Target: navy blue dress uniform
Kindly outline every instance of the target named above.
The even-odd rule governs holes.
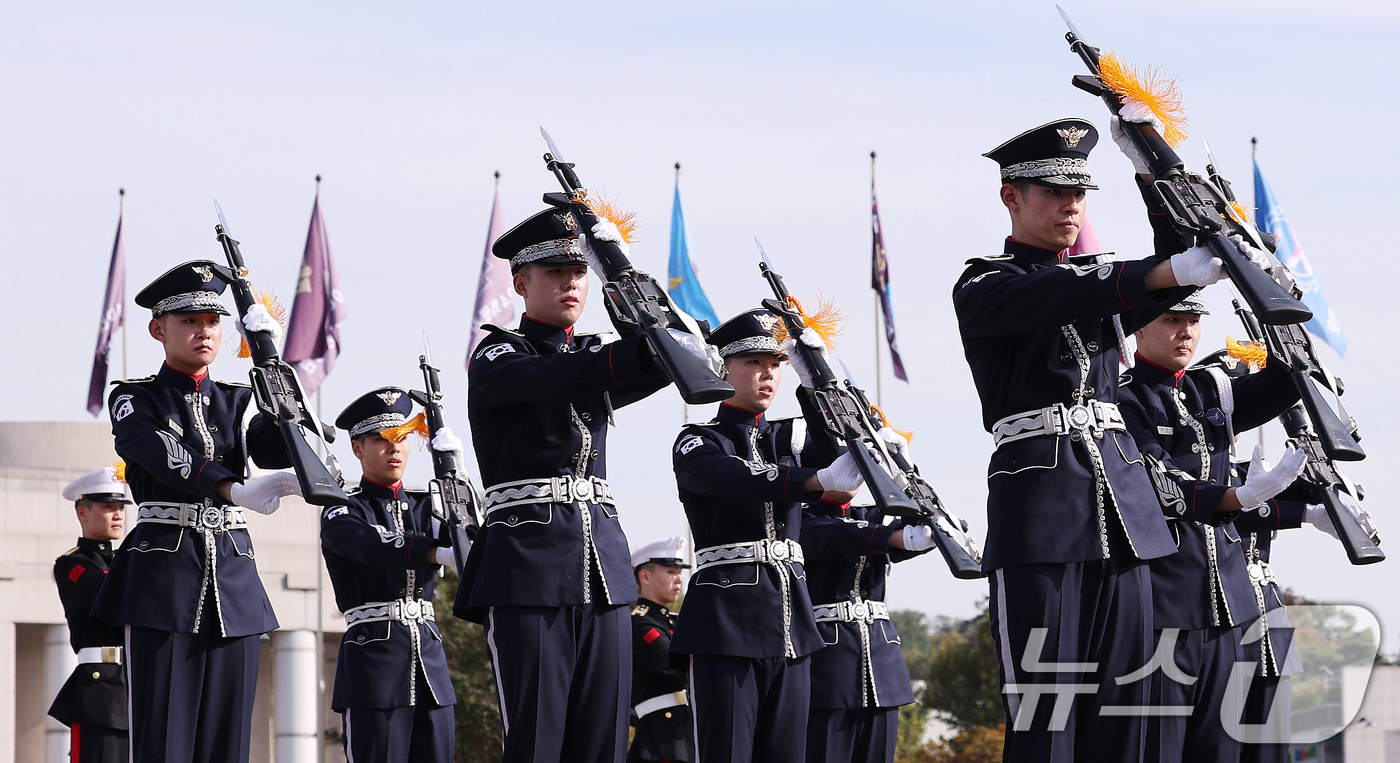
[[[468,363],[468,413],[484,491],[485,522],[469,552],[454,608],[456,616],[485,624],[496,675],[505,740],[504,761],[579,759],[621,761],[626,751],[632,662],[628,608],[637,598],[629,550],[606,474],[606,439],[613,410],[646,397],[670,382],[642,337],[609,338],[544,324],[524,315],[517,330],[490,326]],[[492,253],[511,260],[513,272],[528,264],[582,264],[574,218],[549,209],[526,220],[498,239]]]
[[[1233,665],[1245,658],[1242,645],[1243,629],[1261,616],[1262,602],[1248,570],[1247,550],[1234,523],[1237,513],[1215,513],[1215,508],[1233,482],[1230,460],[1235,434],[1263,425],[1298,400],[1298,394],[1288,374],[1269,370],[1254,375],[1232,375],[1215,363],[1177,371],[1161,368],[1139,355],[1135,366],[1121,377],[1120,406],[1129,430],[1144,456],[1179,553],[1151,561],[1154,625],[1160,647],[1181,671],[1174,677],[1161,670],[1151,674],[1153,707],[1191,707],[1190,715],[1155,715],[1149,723],[1149,760],[1235,761],[1241,753],[1240,743],[1221,727],[1221,707],[1227,702]],[[1209,314],[1199,300],[1192,297],[1173,306],[1168,312],[1186,315]],[[1274,513],[1279,501],[1243,514]],[[1188,683],[1177,681],[1182,673],[1195,679]]]
[[[800,536],[802,505],[822,495],[804,488],[805,482],[836,455],[824,439],[809,438],[805,418],[772,420],[721,402],[713,421],[684,427],[673,447],[673,467],[696,548],[696,564],[670,648],[674,655],[688,655],[700,761],[803,761],[810,686],[810,655],[823,646],[806,585]],[[723,356],[780,353],[771,332],[777,317],[765,310],[751,310],[717,327],[709,339]],[[805,415],[814,413],[799,391]]]
[[[687,763],[696,760],[694,730],[689,698],[687,672],[673,663],[669,655],[676,615],[664,605],[641,596],[631,609],[633,661],[632,714],[634,733],[627,757],[628,763]],[[634,569],[648,563],[685,568],[691,567],[678,555],[684,542],[678,539],[649,544],[633,554]]]
[[[123,634],[121,630],[91,620],[90,611],[109,569],[114,553],[111,541],[80,537],[74,547],[55,560],[54,575],[68,624],[70,642],[78,658],[78,664],[60,689],[48,711],[50,716],[71,728],[70,758],[75,763],[118,763],[128,760],[127,691],[122,659]],[[130,503],[111,466],[83,475],[64,489],[65,500]]]
[[[971,260],[952,291],[964,350],[981,400],[984,425],[996,444],[988,469],[988,525],[983,567],[991,576],[991,621],[1003,673],[1008,724],[1006,760],[1067,760],[1096,754],[1128,760],[1140,757],[1144,731],[1141,718],[1102,715],[1104,706],[1142,706],[1147,698],[1144,681],[1119,686],[1114,679],[1140,667],[1151,655],[1150,582],[1144,561],[1175,552],[1138,448],[1126,431],[1116,404],[1121,337],[1150,321],[1191,290],[1180,288],[1148,291],[1145,279],[1158,260],[1082,261],[1007,238],[1002,255]],[[1091,123],[1068,118],[1028,131],[986,154],[1001,165],[1003,183],[1022,182],[1063,189],[1093,189],[1086,158],[1098,137]],[[1068,723],[1055,732],[1051,718],[1055,702],[1073,702]],[[1046,663],[1091,664],[1090,671],[1062,670]],[[1165,219],[1150,217],[1156,233],[1166,229]],[[1029,717],[1016,722],[1024,706]]]
[[[117,382],[108,399],[116,451],[126,462],[126,479],[138,507],[135,522],[116,556],[92,610],[94,620],[127,628],[126,656],[131,694],[130,730],[133,758],[139,761],[247,761],[260,636],[278,626],[259,576],[243,509],[226,504],[215,489],[222,480],[242,482],[249,473],[249,459],[265,469],[291,466],[278,432],[257,414],[248,386],[188,376],[165,365],[153,377]],[[192,261],[173,268],[144,289],[134,300],[158,317],[165,314],[228,313],[218,300],[226,285],[213,274],[213,262]]]
[[[818,500],[804,510],[801,541],[805,555],[808,590],[814,602],[814,614],[825,646],[811,656],[811,707],[807,730],[807,760],[811,763],[892,763],[896,750],[899,707],[915,701],[898,635],[885,602],[886,579],[892,564],[927,552],[906,552],[890,545],[891,537],[904,528],[902,520],[883,525],[881,512],[873,506],[841,506]]]
[[[451,761],[453,753],[455,695],[432,603],[439,566],[433,557],[442,526],[432,515],[429,494],[363,479],[347,505],[324,508],[321,521],[321,544],[339,610],[345,615],[347,626],[338,655],[332,709],[342,714],[343,744],[349,761]],[[362,396],[350,404],[334,423],[354,438],[405,425],[413,403],[405,390],[386,386]]]

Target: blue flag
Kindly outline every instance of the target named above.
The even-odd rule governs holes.
[[[1256,157],[1254,161],[1254,196],[1258,227],[1274,236],[1277,242],[1276,257],[1290,269],[1297,284],[1303,293],[1302,300],[1315,316],[1304,325],[1306,329],[1344,356],[1347,344],[1338,319],[1324,295],[1307,257],[1292,231],[1275,196],[1264,178]]]
[[[689,257],[684,217],[679,192],[679,182],[677,177],[673,206],[670,246],[668,291],[670,297],[679,308],[696,319],[707,321],[711,329],[718,327],[719,320],[699,281]]]

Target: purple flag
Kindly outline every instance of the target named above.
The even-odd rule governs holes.
[[[316,390],[333,368],[340,347],[338,325],[347,314],[324,222],[319,207],[319,176],[318,185],[295,296],[293,301],[283,358],[296,369],[303,385],[308,393]]]
[[[124,324],[125,261],[123,232],[124,222],[124,189],[120,189],[121,209],[110,262],[103,309],[95,351],[94,363],[90,380],[87,408],[92,416],[98,416],[104,407],[104,393],[108,377],[109,365],[108,361],[111,342],[114,332]]]
[[[496,176],[496,187],[479,278],[474,312],[471,325],[471,332],[466,358],[468,362],[476,345],[486,333],[482,324],[506,325],[514,317],[513,282],[508,261],[494,256],[491,250],[498,237],[504,232],[503,214],[499,201],[499,171]]]
[[[878,293],[882,309],[886,336],[889,347],[894,374],[899,379],[907,382],[907,376],[896,344],[896,332],[893,318],[889,279],[889,270],[876,199],[873,169],[874,155],[872,151],[872,228],[873,234],[872,257],[872,288]]]

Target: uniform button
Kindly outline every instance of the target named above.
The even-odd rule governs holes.
[[[1195,418],[1199,419],[1203,417],[1204,416],[1204,412],[1202,411],[1198,411],[1193,414]]]
[[[406,592],[406,589],[402,588],[398,590],[398,596],[401,597],[405,596]]]
[[[672,712],[667,710],[664,714],[664,718],[668,719],[672,718]]]
[[[589,457],[592,461],[598,459],[600,454],[597,449],[591,451]]]
[[[726,577],[722,577],[720,581],[723,584],[729,584],[730,580]]]
[[[518,523],[518,519],[517,515],[510,515],[507,520],[509,524],[514,525]]]
[[[560,352],[565,352],[566,354],[569,350],[569,346],[566,344],[561,344],[559,347]]]
[[[148,547],[149,543],[146,541],[142,541],[139,545],[140,548],[144,549]]]
[[[1091,341],[1086,343],[1086,349],[1090,352],[1097,352],[1099,348],[1098,342]]]
[[[1192,453],[1200,453],[1200,443],[1192,443],[1191,448]]]
[[[207,406],[211,404],[211,399],[207,396],[203,396],[202,401],[203,405]]]
[[[1215,449],[1214,445],[1210,445],[1209,444],[1208,449],[1211,453],[1215,451]]]
[[[591,422],[591,414],[586,412],[580,414],[580,418],[585,422]]]
[[[92,679],[95,680],[99,680],[100,678],[100,672],[96,671],[95,670],[92,674]]]
[[[363,643],[365,640],[365,636],[363,635],[359,635],[356,639],[357,643]]]
[[[1086,387],[1085,392],[1085,396],[1092,398],[1095,394],[1094,388],[1090,386],[1091,387]]]
[[[1059,357],[1060,357],[1061,362],[1068,362],[1072,359],[1070,353],[1061,353]]]

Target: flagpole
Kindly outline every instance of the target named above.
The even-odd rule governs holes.
[[[123,310],[123,318],[121,328],[122,352],[122,379],[128,379],[127,360],[127,334],[126,330],[127,322],[125,318],[125,310]],[[124,188],[119,188],[119,226],[124,228],[125,194]],[[123,268],[125,263],[123,257]]]
[[[1259,449],[1262,458],[1267,456],[1266,448],[1265,427],[1261,426],[1256,429]],[[1258,141],[1257,136],[1251,136],[1251,158],[1254,165],[1252,169],[1257,168],[1257,147]],[[1256,216],[1255,219],[1258,225],[1257,214],[1259,204],[1257,193],[1254,202]]]
[[[316,656],[317,706],[316,710],[317,726],[316,740],[317,760],[325,760],[324,740],[326,723],[325,713],[324,626],[324,558],[318,547],[315,553],[317,562],[316,583]],[[322,393],[324,379],[317,386],[316,394],[315,413],[318,428],[324,426],[322,415]],[[319,196],[322,177],[319,173],[315,177],[315,206],[319,208]],[[327,445],[323,438],[318,438],[317,449],[320,456],[324,461],[326,455]],[[329,279],[329,268],[323,267],[321,276],[325,279]],[[319,546],[319,518],[317,524],[317,546]],[[328,293],[328,283],[323,292]]]
[[[881,317],[882,311],[880,299],[880,295],[877,291],[873,297],[874,318],[873,322],[875,334],[875,364],[874,375],[876,386],[876,397],[878,406],[883,407],[882,394],[882,379],[881,344],[882,340],[881,323]],[[874,190],[876,153],[873,149],[870,153],[871,163],[871,175],[872,195]],[[874,246],[873,239],[874,233],[872,230],[872,246]]]

